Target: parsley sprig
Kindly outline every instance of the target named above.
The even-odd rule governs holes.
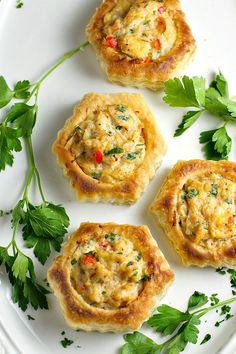
[[[184,312],[167,305],[162,305],[158,307],[156,313],[147,322],[148,325],[156,330],[156,331],[165,335],[172,335],[168,340],[161,344],[158,344],[145,335],[139,332],[135,332],[131,334],[126,334],[124,338],[126,342],[121,349],[121,354],[159,354],[163,353],[172,354],[177,354],[184,351],[188,343],[196,344],[198,339],[199,330],[198,327],[201,322],[201,317],[205,315],[209,312],[219,307],[225,306],[230,303],[236,301],[236,297],[223,301],[211,306],[202,308],[208,301],[208,298],[205,294],[195,291],[193,295],[189,298],[187,310]],[[206,343],[206,339],[201,342],[201,344]],[[208,334],[208,341],[210,339]]]
[[[24,312],[30,303],[36,311],[38,308],[47,309],[48,305],[46,295],[50,292],[38,283],[32,259],[23,253],[19,247],[17,241],[17,234],[21,229],[25,241],[25,245],[29,248],[33,248],[34,254],[42,265],[45,263],[52,250],[60,251],[61,245],[69,224],[69,219],[64,208],[60,205],[56,205],[46,199],[42,186],[40,174],[35,161],[32,139],[32,133],[37,119],[38,107],[37,103],[39,91],[44,80],[59,66],[78,52],[84,49],[88,45],[88,41],[77,48],[64,54],[36,83],[32,84],[27,80],[18,81],[12,90],[8,85],[4,77],[0,75],[0,109],[4,107],[7,112],[3,120],[0,124],[0,171],[5,170],[6,166],[12,166],[14,161],[14,153],[22,150],[22,140],[24,140],[28,156],[28,172],[22,197],[17,203],[15,207],[9,212],[0,211],[0,217],[11,215],[12,237],[8,245],[4,247],[0,246],[0,265],[4,263],[12,288],[12,296],[14,303],[15,301]],[[33,204],[30,199],[30,192],[32,183],[35,178],[41,199],[41,203],[37,205]],[[10,106],[7,111],[8,104]]]
[[[190,78],[185,75],[182,79],[176,78],[169,80],[165,83],[165,95],[163,99],[167,104],[173,107],[190,107],[195,109],[187,112],[183,117],[183,119],[176,130],[174,136],[176,137],[181,135],[196,122],[203,113],[207,111],[208,112],[224,121],[224,124],[219,128],[208,131],[203,131],[200,135],[199,142],[203,145],[203,149],[206,159],[217,160],[228,159],[229,154],[232,146],[232,141],[226,129],[228,122],[236,123],[236,103],[229,98],[228,84],[222,73],[220,71],[207,89],[204,77],[194,77]]]

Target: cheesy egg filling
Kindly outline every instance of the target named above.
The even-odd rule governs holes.
[[[112,10],[105,15],[103,20],[104,22],[103,34],[106,45],[122,53],[131,59],[139,59],[145,62],[155,61],[155,60],[169,52],[174,45],[176,38],[176,29],[172,18],[167,8],[164,6],[163,1],[151,0],[140,0],[136,1],[130,0],[119,0]]]
[[[212,174],[210,173],[207,175],[192,179],[188,179],[184,185],[178,197],[178,202],[177,206],[179,219],[178,222],[184,233],[189,239],[202,246],[207,248],[211,247],[213,242],[217,244],[218,243],[227,242],[228,239],[236,238],[236,185],[230,180],[225,178],[218,174]]]
[[[137,115],[140,112],[135,112],[130,108],[123,105],[109,105],[102,108],[98,108],[87,116],[75,129],[68,143],[75,160],[84,173],[97,180],[110,184],[122,181],[133,173],[142,162],[145,156],[145,142],[143,130],[143,125]]]
[[[147,265],[139,251],[130,240],[123,235],[110,232],[112,233],[101,235],[91,235],[80,241],[77,249],[71,262],[72,267],[71,272],[71,281],[73,286],[86,302],[92,306],[104,309],[116,309],[125,307],[132,302],[138,297],[144,286],[145,281],[149,281],[150,277],[147,272]]]

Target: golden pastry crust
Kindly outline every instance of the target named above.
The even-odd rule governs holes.
[[[64,254],[56,258],[48,271],[48,280],[61,305],[65,318],[69,326],[75,329],[79,328],[88,331],[94,331],[105,332],[109,331],[116,332],[138,329],[151,314],[160,298],[164,295],[168,286],[174,280],[174,275],[152,236],[147,226],[120,225],[111,223],[104,224],[92,223],[82,223],[80,227],[70,238],[64,249]]]
[[[236,163],[225,161],[213,161],[191,160],[189,161],[180,161],[173,167],[156,198],[150,208],[151,212],[157,217],[157,220],[164,230],[172,245],[181,258],[184,266],[195,265],[201,267],[209,266],[218,267],[226,266],[231,267],[236,266],[236,215],[235,211],[236,199]]]
[[[166,151],[166,146],[161,134],[155,122],[155,118],[146,103],[142,95],[125,93],[113,94],[98,94],[92,93],[86,95],[80,103],[75,107],[73,116],[67,121],[64,127],[59,133],[53,146],[53,150],[57,157],[57,161],[70,181],[72,186],[75,190],[79,199],[95,202],[101,201],[122,204],[134,203],[138,199],[159,166]]]
[[[191,30],[186,22],[185,14],[181,10],[180,2],[177,0],[166,0],[162,1],[146,0],[105,0],[102,4],[96,11],[87,28],[87,35],[90,42],[94,47],[102,66],[111,82],[127,86],[145,87],[155,90],[161,89],[166,81],[181,74],[185,68],[192,60],[196,49],[196,45]]]

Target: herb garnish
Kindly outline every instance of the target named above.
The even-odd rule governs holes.
[[[175,132],[174,136],[176,137],[182,134],[196,122],[203,112],[209,111],[208,112],[222,119],[224,123],[222,127],[213,130],[201,132],[199,142],[204,145],[203,149],[206,159],[217,160],[228,159],[232,144],[232,140],[227,133],[226,126],[228,122],[236,122],[236,103],[229,98],[228,88],[228,84],[222,73],[219,73],[211,83],[209,87],[206,89],[205,79],[201,77],[196,77],[190,78],[185,76],[181,79],[176,78],[168,80],[165,84],[165,96],[163,99],[167,104],[173,107],[192,107],[196,109],[188,111],[183,117],[182,121]]]
[[[24,4],[25,3],[21,0],[16,0],[16,8],[22,8]]]
[[[27,151],[29,159],[28,173],[22,197],[10,213],[12,217],[11,223],[12,227],[12,239],[6,247],[0,247],[0,265],[4,263],[10,281],[12,286],[12,298],[14,303],[18,303],[19,306],[24,312],[30,303],[35,310],[39,308],[44,309],[48,309],[48,305],[46,297],[49,291],[37,283],[33,260],[24,254],[18,246],[16,239],[19,229],[22,229],[23,236],[26,246],[34,249],[34,254],[43,265],[49,256],[52,249],[60,251],[62,241],[69,225],[69,219],[64,208],[60,205],[56,205],[46,200],[42,186],[39,172],[35,162],[32,140],[32,134],[36,121],[38,111],[37,100],[40,88],[45,79],[59,66],[78,52],[84,49],[90,43],[86,42],[77,48],[63,55],[36,83],[32,84],[27,80],[18,81],[12,90],[2,75],[0,78],[0,109],[14,101],[6,113],[4,120],[0,124],[0,143],[1,147],[0,164],[0,171],[4,170],[7,165],[12,166],[14,161],[14,152],[18,152],[22,150],[21,138],[25,141]],[[29,193],[34,178],[42,201],[40,205],[33,205],[30,201]],[[2,212],[1,216],[9,214]]]
[[[211,339],[211,335],[210,334],[206,334],[201,343],[200,344],[200,345],[204,344],[210,340]]]
[[[113,242],[121,236],[117,234],[116,234],[112,232],[110,233],[105,235],[105,239],[106,239],[111,242]]]
[[[157,308],[157,313],[152,316],[147,322],[148,326],[154,327],[156,331],[165,335],[172,335],[168,340],[161,344],[157,344],[151,339],[145,335],[139,332],[135,332],[124,336],[126,342],[121,349],[121,354],[131,354],[135,353],[146,354],[154,354],[169,353],[178,354],[184,350],[188,343],[196,344],[198,339],[199,331],[197,327],[199,326],[201,322],[200,318],[212,310],[236,301],[236,297],[220,302],[212,306],[204,308],[200,307],[208,301],[208,297],[206,295],[196,291],[190,298],[188,302],[188,306],[186,312],[179,311],[179,310],[167,305],[162,305]],[[210,338],[209,333],[200,344],[206,343]],[[194,308],[201,308],[196,311],[192,312],[193,307]]]
[[[119,147],[115,148],[114,148],[108,151],[106,151],[105,150],[104,155],[108,156],[106,155],[120,154],[124,152],[125,151],[121,148],[117,148]]]
[[[28,320],[35,320],[35,318],[30,315],[27,315]]]
[[[66,337],[64,339],[60,341],[61,345],[65,348],[66,348],[74,343],[74,341],[69,339]]]
[[[193,188],[189,190],[186,196],[188,199],[191,199],[197,196],[198,195],[198,191],[194,188]]]
[[[218,193],[218,185],[216,184],[212,184],[210,194],[214,196],[215,197],[217,197]]]

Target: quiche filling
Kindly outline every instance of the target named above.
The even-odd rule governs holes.
[[[179,218],[178,222],[184,233],[187,237],[200,245],[208,248],[212,246],[212,242],[218,243],[236,237],[236,185],[230,180],[225,178],[218,174],[210,174],[193,179],[188,179],[184,185],[178,197],[177,209]]]
[[[112,233],[100,235],[88,235],[85,239],[81,240],[71,262],[71,282],[76,291],[83,297],[84,301],[93,306],[104,309],[118,309],[126,306],[137,299],[144,286],[145,281],[149,281],[150,277],[147,272],[147,265],[139,251],[130,240],[123,235],[110,232]]]
[[[163,1],[151,0],[119,0],[113,9],[104,16],[104,25],[103,30],[104,42],[107,46],[115,49],[126,56],[131,59],[138,59],[148,63],[156,60],[170,51],[174,45],[176,38],[176,30],[174,22],[168,10],[165,6]]]
[[[144,128],[137,115],[140,112],[135,112],[130,108],[123,105],[109,105],[102,108],[97,108],[97,110],[92,112],[77,126],[68,142],[73,156],[84,173],[97,180],[110,184],[122,181],[131,175],[143,161],[145,156],[145,142],[143,130]]]

